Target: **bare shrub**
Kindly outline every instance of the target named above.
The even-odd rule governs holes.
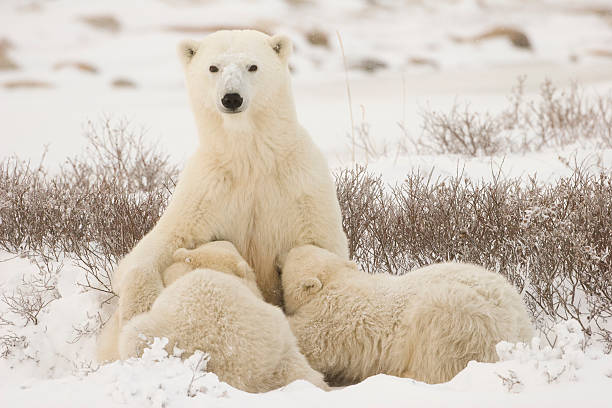
[[[6,293],[0,294],[0,301],[7,306],[7,310],[22,319],[23,325],[31,324],[38,325],[38,316],[43,309],[49,304],[60,297],[58,290],[56,288],[57,279],[63,265],[57,265],[48,258],[32,258],[31,260],[36,266],[37,272],[27,278],[23,276],[21,285],[9,295]],[[3,319],[5,323],[15,324]]]
[[[131,249],[153,226],[164,210],[173,189],[178,170],[157,148],[146,140],[143,133],[129,127],[125,121],[104,120],[100,123],[88,123],[84,133],[89,143],[84,155],[68,159],[56,174],[50,176],[42,163],[36,166],[13,157],[0,162],[0,247],[11,253],[25,253],[45,259],[59,260],[68,255],[85,272],[83,286],[113,294],[109,275],[119,259]]]
[[[95,74],[99,73],[98,68],[90,63],[82,61],[60,61],[53,65],[53,70],[57,71],[58,70],[62,70],[68,68],[72,68],[85,73],[91,74]]]
[[[111,15],[93,15],[89,16],[84,16],[80,18],[81,21],[90,26],[97,29],[115,33],[121,30],[121,24],[119,20],[115,16]]]
[[[449,113],[434,111],[423,112],[423,135],[415,141],[417,149],[430,153],[440,153],[461,154],[469,156],[492,155],[500,153],[536,151],[549,147],[561,147],[580,141],[587,141],[599,148],[612,148],[612,93],[605,95],[586,97],[581,89],[574,83],[568,90],[559,90],[551,81],[545,81],[541,86],[537,100],[527,100],[524,94],[524,77],[520,77],[509,98],[510,104],[498,115],[471,111],[469,105],[454,104]]]
[[[83,322],[77,325],[73,325],[73,330],[72,339],[67,342],[73,344],[81,340],[82,338],[95,336],[105,324],[100,313],[92,314],[87,313],[87,319]]]
[[[111,86],[115,88],[135,88],[137,87],[136,82],[130,79],[126,78],[123,78],[119,77],[121,78],[116,78],[111,82]]]
[[[19,69],[18,63],[16,63],[9,57],[8,52],[10,49],[14,48],[13,44],[8,39],[4,38],[0,38],[0,71],[7,70],[15,70]]]
[[[497,373],[498,378],[500,378],[502,384],[508,392],[515,393],[520,393],[524,389],[524,385],[522,381],[518,377],[514,371],[509,369],[506,376]]]
[[[206,369],[207,365],[210,360],[210,355],[200,351],[196,351],[196,355],[189,361],[192,374],[190,381],[187,387],[187,397],[195,397],[199,391],[196,385],[199,379],[203,378],[206,374]]]
[[[406,273],[415,268],[435,262],[456,261],[477,263],[503,274],[522,292],[538,326],[543,329],[547,320],[576,320],[587,335],[598,335],[612,348],[610,325],[612,314],[612,259],[609,253],[612,246],[612,176],[604,173],[597,176],[590,175],[577,168],[572,176],[559,179],[556,184],[545,186],[532,179],[526,185],[517,179],[494,178],[492,182],[474,181],[460,176],[438,179],[418,173],[409,174],[403,182],[394,186],[385,186],[379,176],[369,174],[364,167],[340,171],[336,176],[338,196],[343,214],[343,225],[349,241],[350,255],[368,272]]]
[[[0,357],[5,358],[11,354],[15,348],[25,348],[28,344],[26,336],[16,334],[15,332],[9,330],[9,331],[0,334]]]
[[[532,46],[528,36],[522,31],[518,29],[510,27],[498,26],[490,29],[477,35],[469,37],[460,37],[456,36],[450,37],[455,41],[460,43],[464,42],[475,43],[498,38],[506,38],[516,47],[531,50]]]
[[[430,174],[410,173],[403,182],[393,186],[385,185],[380,176],[369,173],[365,167],[356,167],[336,173],[337,192],[343,215],[343,226],[349,240],[350,255],[368,272],[407,273],[416,267],[443,261],[475,262],[503,274],[522,292],[537,325],[544,331],[555,320],[575,320],[586,335],[600,337],[612,349],[612,255],[612,175],[605,172],[592,176],[577,166],[571,176],[560,178],[555,184],[541,185],[535,178],[527,181],[495,177],[490,182],[470,180],[461,176],[434,179]],[[2,298],[7,307],[26,324],[36,324],[41,311],[57,294],[53,278],[64,259],[71,259],[84,271],[83,286],[113,295],[109,277],[116,263],[152,228],[165,208],[174,186],[178,169],[140,134],[125,123],[106,120],[98,124],[89,123],[85,133],[90,143],[84,155],[71,158],[54,175],[48,172],[42,162],[36,166],[12,157],[0,162],[0,248],[12,253],[21,253],[38,262],[39,275],[25,281],[13,294],[5,293]],[[547,123],[551,126],[588,129],[590,122],[579,119],[588,109],[581,108],[561,123],[535,115],[533,123]],[[532,112],[566,112],[556,96],[548,98],[544,108],[534,105]],[[75,340],[94,331],[100,320],[92,317],[91,322],[75,329]],[[7,336],[0,351],[4,353],[20,341],[5,330]],[[570,132],[554,133],[548,131],[546,138],[538,136],[538,140],[563,140]],[[602,105],[603,118],[610,120],[608,105]],[[15,324],[1,316],[0,325]],[[520,118],[522,114],[518,108],[514,113]]]
[[[517,95],[519,102],[515,117],[519,118],[517,126],[533,133],[535,137],[535,149],[545,146],[562,146],[573,143],[581,139],[594,141],[598,147],[612,147],[612,94],[605,97],[586,98],[580,88],[574,83],[567,91],[559,90],[549,81],[545,81],[540,87],[540,98],[538,102],[520,103],[522,95]]]
[[[325,31],[315,28],[312,29],[305,32],[305,36],[308,42],[313,45],[323,47],[328,49],[330,45],[329,42],[328,35]]]
[[[48,220],[44,219],[44,203],[41,199],[45,197],[45,170],[42,163],[33,168],[29,162],[25,162],[13,157],[0,161],[0,246],[8,252],[17,253],[22,249],[39,246],[44,233],[39,233],[42,227]],[[43,192],[37,195],[33,192]]]
[[[351,134],[347,134],[348,147],[352,150],[353,155],[355,159],[364,161],[366,165],[371,161],[383,157],[396,156],[406,153],[407,150],[402,139],[396,143],[390,143],[386,140],[379,140],[372,136],[369,122],[366,120],[365,107],[361,104],[361,119],[353,128]]]
[[[429,150],[460,154],[471,156],[492,155],[503,149],[504,141],[499,137],[501,130],[501,122],[492,119],[490,115],[471,112],[468,106],[461,108],[455,104],[449,114],[433,111],[423,116],[423,129],[428,136],[421,141],[422,147]]]
[[[11,80],[3,82],[3,86],[8,89],[33,88],[52,88],[53,86],[51,83],[44,81],[33,79],[17,79],[15,80]]]

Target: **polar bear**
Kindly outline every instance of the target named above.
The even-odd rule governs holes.
[[[150,340],[156,337],[166,337],[169,341],[166,348],[171,354],[175,346],[184,351],[182,357],[186,358],[198,349],[211,355],[207,369],[232,386],[248,392],[263,392],[275,389],[299,379],[307,380],[323,389],[327,388],[322,375],[310,367],[306,359],[299,351],[296,340],[281,309],[265,302],[259,293],[252,273],[234,273],[234,266],[245,262],[234,249],[235,257],[229,255],[229,243],[212,242],[191,252],[190,256],[196,257],[206,252],[228,251],[226,261],[220,271],[209,269],[195,269],[180,277],[163,290],[148,312],[136,316],[123,326],[119,337],[118,348],[121,359],[140,356]],[[216,263],[219,257],[213,258]]]
[[[347,260],[348,249],[334,184],[325,159],[297,119],[290,82],[288,59],[293,45],[286,36],[271,36],[252,30],[230,30],[212,33],[200,41],[183,41],[178,48],[185,73],[186,84],[198,130],[200,144],[182,172],[168,207],[153,229],[123,258],[114,272],[112,282],[119,297],[119,322],[127,322],[131,317],[148,310],[163,288],[161,273],[173,260],[173,254],[179,247],[192,247],[215,240],[230,240],[254,269],[259,287],[266,301],[279,306],[282,300],[279,270],[289,249],[304,244],[315,244]]]
[[[192,249],[180,248],[176,250],[173,256],[174,262],[162,272],[162,280],[165,288],[189,272],[199,268],[204,268],[232,274],[244,279],[242,282],[248,286],[258,298],[264,299],[256,283],[256,279],[253,270],[241,256],[233,244],[228,241],[214,241]]]
[[[308,245],[295,248],[289,252],[282,274],[286,314],[301,349],[313,368],[324,373],[330,385],[342,385],[354,383],[379,373],[411,378],[429,383],[439,383],[449,381],[471,361],[492,362],[497,360],[496,345],[499,341],[526,342],[532,338],[532,326],[525,307],[519,294],[502,276],[472,264],[452,263],[433,264],[401,276],[385,274],[370,275],[359,270],[356,265],[324,249]]]
[[[228,241],[214,241],[192,249],[180,248],[176,250],[173,256],[175,262],[162,272],[162,281],[166,287],[190,272],[200,268],[210,269],[220,272],[234,275],[242,279],[242,284],[246,285],[259,299],[264,299],[257,285],[254,273],[250,267],[238,252],[234,245]],[[97,340],[97,361],[102,362],[118,361],[119,357],[118,341],[121,329],[118,310],[116,310],[109,321],[104,326]]]

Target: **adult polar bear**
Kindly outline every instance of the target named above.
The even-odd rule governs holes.
[[[184,67],[187,87],[199,134],[200,145],[183,170],[169,205],[156,225],[119,264],[113,276],[113,283],[119,294],[119,322],[125,322],[135,315],[147,311],[163,288],[161,272],[172,263],[174,251],[180,247],[194,247],[200,244],[221,239],[231,241],[255,271],[258,285],[266,301],[279,305],[283,301],[278,270],[289,250],[303,244],[314,244],[348,259],[347,241],[341,226],[341,216],[334,185],[325,159],[297,120],[290,83],[288,60],[292,48],[290,40],[283,36],[271,36],[252,30],[215,31],[200,42],[186,41],[180,44],[178,51]]]

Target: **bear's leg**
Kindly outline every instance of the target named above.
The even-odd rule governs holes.
[[[407,367],[402,375],[432,384],[446,382],[450,380],[472,360],[483,362],[493,362],[498,360],[495,345],[504,338],[493,317],[499,314],[491,308],[496,308],[469,288],[449,286],[429,291],[419,305],[410,310],[410,319],[405,337],[410,344],[406,345],[406,354]]]
[[[205,220],[215,219],[214,208],[211,208],[212,199],[219,190],[212,187],[201,192],[197,182],[201,175],[200,169],[191,162],[184,171],[166,210],[153,229],[143,237],[140,241],[119,264],[113,275],[113,285],[117,290],[120,297],[119,306],[121,323],[127,322],[135,315],[148,311],[163,288],[161,272],[173,262],[173,254],[178,248],[190,246],[195,242],[202,243],[209,242],[214,235],[213,227]],[[204,197],[209,194],[213,197]]]
[[[119,359],[118,341],[121,327],[119,319],[119,312],[117,308],[114,313],[101,330],[100,334],[98,335],[96,347],[96,355],[99,363],[115,361]]]
[[[167,287],[174,282],[188,273],[192,270],[187,264],[175,262],[165,269],[162,273],[162,278],[164,287]]]
[[[136,315],[148,311],[163,288],[161,272],[173,262],[172,254],[182,244],[182,240],[176,237],[175,233],[170,233],[158,223],[154,229],[144,236],[136,246],[119,264],[114,273],[113,280],[113,285],[117,290],[119,297],[120,322],[123,324]]]
[[[349,255],[347,238],[342,228],[337,198],[335,191],[330,192],[322,197],[316,197],[309,195],[304,195],[298,199],[298,217],[296,217],[296,229],[299,233],[293,247],[310,244],[320,247],[334,253],[343,259],[348,259]],[[286,254],[282,254],[279,262],[282,270]],[[333,209],[338,209],[337,215],[329,212]]]
[[[330,388],[324,380],[324,376],[309,365],[306,359],[299,351],[297,345],[287,347],[287,349],[284,353],[274,374],[275,388],[281,387],[291,383],[297,380],[305,380],[318,387],[326,391],[330,389]]]
[[[163,322],[156,318],[148,312],[134,317],[123,327],[119,335],[118,346],[119,355],[122,360],[134,357],[141,357],[144,349],[150,345],[154,338],[169,337],[169,330],[163,327]],[[165,349],[171,354],[173,348],[174,342],[171,339]]]

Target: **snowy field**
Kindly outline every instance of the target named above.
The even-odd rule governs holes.
[[[286,33],[294,40],[295,52],[291,59],[297,114],[334,169],[351,165],[350,120],[343,61],[336,34],[341,34],[347,61],[355,126],[367,124],[376,155],[357,149],[356,158],[390,182],[399,181],[414,168],[444,176],[462,173],[473,179],[489,178],[498,172],[512,178],[537,174],[540,182],[550,182],[573,171],[567,162],[579,163],[589,170],[611,172],[612,150],[583,142],[529,153],[513,153],[469,158],[457,155],[417,154],[408,140],[420,136],[423,110],[447,111],[456,103],[468,102],[473,110],[500,112],[519,76],[525,76],[525,94],[534,97],[547,77],[562,89],[577,81],[588,96],[612,93],[612,2],[592,0],[376,0],[269,0],[234,2],[218,0],[82,1],[5,0],[0,3],[0,121],[2,128],[0,159],[13,155],[36,162],[47,149],[46,163],[56,165],[81,151],[86,143],[82,130],[88,121],[103,117],[126,118],[135,126],[146,128],[148,138],[170,154],[175,163],[182,163],[196,146],[197,137],[175,48],[181,38],[197,39],[216,29],[252,27],[272,33]],[[159,407],[202,406],[239,407],[246,406],[453,407],[609,407],[612,403],[612,358],[597,341],[585,342],[581,330],[572,323],[561,323],[554,329],[554,347],[537,338],[529,345],[498,345],[501,361],[494,364],[472,363],[448,384],[432,385],[381,375],[367,379],[363,383],[325,393],[302,381],[266,394],[250,395],[219,382],[195,357],[186,360],[166,355],[158,342],[142,359],[99,366],[94,361],[95,334],[112,309],[101,294],[85,290],[76,283],[83,281],[82,271],[65,259],[54,292],[46,295],[52,300],[35,319],[37,324],[22,322],[4,302],[0,302],[0,341],[11,346],[0,359],[0,407],[154,406]],[[0,295],[13,294],[37,276],[37,268],[28,261],[0,251]],[[490,34],[501,27],[513,27],[516,45],[506,36]]]

